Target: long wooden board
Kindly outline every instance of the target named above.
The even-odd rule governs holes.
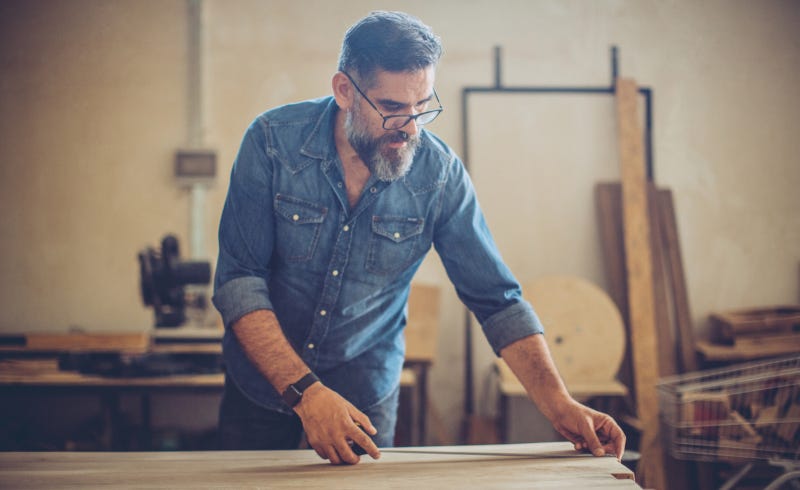
[[[351,489],[357,490],[425,488],[449,489],[549,488],[568,489],[640,489],[629,470],[612,457],[594,457],[572,451],[570,443],[544,443],[484,446],[419,447],[419,453],[393,453],[387,450],[377,462],[365,456],[360,464],[352,466],[333,466],[322,460],[311,450],[283,451],[237,451],[106,453],[71,452],[0,453],[0,488],[82,488],[150,489],[251,488]]]
[[[697,355],[695,351],[694,330],[693,323],[691,318],[678,232],[676,215],[672,192],[668,189],[658,189],[658,197],[659,219],[664,241],[664,250],[668,264],[667,272],[671,289],[676,328],[677,341],[679,349],[679,372],[690,372],[698,369]]]
[[[673,326],[671,311],[671,291],[669,287],[668,274],[669,264],[667,260],[662,228],[659,217],[659,207],[657,190],[652,183],[648,183],[647,192],[649,219],[651,238],[650,242],[653,271],[654,310],[659,366],[659,376],[673,375],[678,373],[676,354],[676,337]]]
[[[659,370],[654,303],[651,237],[648,212],[647,183],[644,158],[643,135],[640,127],[637,106],[638,89],[634,79],[618,78],[616,84],[616,102],[619,145],[621,164],[625,257],[627,276],[631,338],[637,415],[643,426],[640,448],[642,456],[637,468],[643,486],[667,489],[663,463],[663,450],[659,438],[658,397],[655,387],[659,377]]]
[[[133,332],[131,333],[43,333],[9,334],[0,335],[0,351],[45,352],[66,352],[70,351],[93,352],[113,352],[142,353],[146,352],[150,344],[150,336],[148,332]]]

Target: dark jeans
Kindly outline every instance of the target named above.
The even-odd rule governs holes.
[[[254,403],[241,392],[232,380],[227,377],[219,413],[219,431],[221,448],[225,450],[262,450],[297,449],[300,445],[303,434],[301,419],[295,414],[289,415],[266,409]],[[393,446],[398,404],[399,386],[393,393],[377,404],[363,411],[379,432],[373,439],[378,447],[389,447]]]

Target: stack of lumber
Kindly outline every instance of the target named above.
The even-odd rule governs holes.
[[[713,313],[709,316],[714,342],[698,342],[698,350],[710,361],[734,361],[758,359],[800,352],[800,305],[785,305],[742,309]]]
[[[720,343],[745,347],[761,344],[768,344],[793,343],[799,346],[800,338],[800,305],[795,306],[781,306],[746,309],[711,314],[710,319],[716,334],[717,339]]]

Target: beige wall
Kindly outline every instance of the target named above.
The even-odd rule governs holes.
[[[402,9],[420,16],[442,36],[446,50],[436,85],[447,112],[431,127],[460,152],[460,89],[493,82],[492,46],[503,46],[506,85],[608,85],[608,49],[613,43],[620,47],[622,73],[655,90],[655,180],[674,191],[691,304],[697,330],[703,334],[709,311],[745,306],[799,302],[798,267],[800,260],[800,42],[800,2],[786,1],[512,1],[226,1],[206,0],[203,7],[202,123],[204,143],[218,151],[221,174],[207,198],[205,241],[212,258],[216,253],[216,225],[226,189],[228,173],[244,129],[256,114],[274,105],[327,94],[344,28],[374,8]],[[171,174],[173,153],[187,144],[187,9],[185,1],[5,1],[0,7],[0,331],[63,330],[75,325],[91,330],[145,329],[153,320],[139,298],[137,250],[156,243],[166,231],[177,232],[188,251],[189,195],[174,184]],[[542,170],[543,179],[527,182],[531,193],[543,193],[582,168],[572,158],[588,157],[598,173],[613,175],[616,169],[612,105],[600,102],[586,105],[588,124],[578,106],[556,122],[564,128],[543,138],[542,161],[520,161],[519,151],[499,148],[491,164],[510,174],[521,164]],[[520,279],[551,272],[524,259],[532,254],[572,269],[577,260],[590,279],[603,282],[592,221],[585,221],[587,238],[539,236],[535,241],[497,237]],[[434,371],[435,402],[440,413],[460,413],[462,310],[448,286],[438,367]],[[490,167],[482,163],[475,180],[486,208],[505,210],[508,181],[489,177]],[[541,132],[541,122],[564,112],[534,102],[531,114],[493,120],[495,129],[531,124]],[[446,285],[446,278],[434,257],[420,270],[421,279]],[[588,199],[582,197],[548,213],[585,216]],[[494,139],[474,134],[471,150],[488,152]],[[480,381],[490,356],[484,347],[480,359]],[[455,417],[448,417],[447,428],[455,435]],[[519,213],[519,222],[542,218]]]

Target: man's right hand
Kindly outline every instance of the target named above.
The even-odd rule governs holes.
[[[309,444],[321,458],[329,460],[331,464],[356,464],[361,459],[353,451],[349,444],[350,440],[361,447],[374,459],[380,458],[380,451],[369,436],[377,434],[377,430],[371,423],[368,417],[336,392],[317,382],[305,390],[301,400],[294,408],[301,419]]]

